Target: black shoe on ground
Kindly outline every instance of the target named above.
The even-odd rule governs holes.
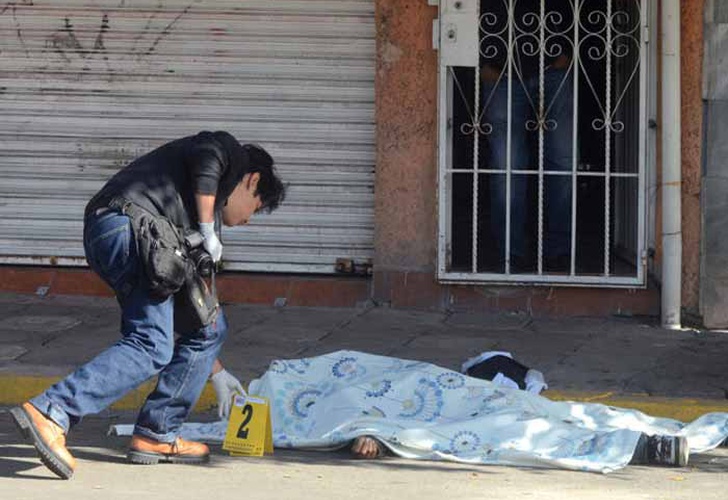
[[[682,436],[665,436],[661,435],[649,436],[643,433],[639,440],[630,464],[657,465],[680,467],[686,466],[688,462],[689,450],[687,439]]]

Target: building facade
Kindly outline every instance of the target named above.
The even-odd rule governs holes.
[[[105,179],[133,157],[169,139],[204,129],[226,129],[244,141],[260,143],[271,150],[290,189],[286,207],[245,227],[225,232],[226,264],[219,288],[225,300],[298,305],[357,305],[370,300],[395,307],[516,311],[541,315],[660,314],[666,258],[663,243],[664,184],[665,90],[665,9],[673,4],[656,0],[547,1],[385,0],[230,2],[79,2],[9,3],[0,16],[3,40],[0,107],[5,118],[0,134],[3,221],[0,225],[0,271],[4,289],[40,293],[109,293],[84,266],[80,236],[82,205]],[[684,316],[722,327],[725,292],[721,168],[726,71],[720,58],[726,14],[718,1],[679,2],[678,58],[681,65],[677,100],[667,101],[668,111],[679,114],[681,265],[678,296]]]

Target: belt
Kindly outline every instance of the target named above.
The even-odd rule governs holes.
[[[94,216],[98,217],[108,213],[118,213],[132,217],[149,214],[147,211],[123,198],[114,198],[105,206],[99,207],[91,212]]]
[[[130,201],[123,198],[113,198],[108,204],[107,208],[128,216],[133,219],[149,216],[156,217],[147,210]]]

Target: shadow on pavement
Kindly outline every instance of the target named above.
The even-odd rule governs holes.
[[[352,458],[347,448],[334,451],[310,451],[277,449],[274,454],[263,457],[231,457],[216,443],[211,448],[212,457],[210,465],[200,467],[223,467],[244,461],[254,464],[271,464],[311,466],[355,467],[376,470],[384,469],[406,471],[469,473],[480,475],[490,475],[503,474],[505,466],[489,466],[405,459],[397,457],[387,457],[376,460],[364,460]],[[106,435],[109,426],[119,422],[120,414],[110,418],[96,417],[87,419],[74,429],[68,440],[69,449],[77,459],[130,466],[126,461],[126,449],[130,438]],[[30,471],[42,466],[33,448],[20,437],[9,415],[0,409],[0,477],[29,479],[52,480],[58,479],[43,468],[37,473]],[[728,470],[728,448],[720,448],[707,453],[691,455],[689,467],[671,469],[678,475],[691,472],[724,473]],[[641,469],[657,469],[649,466],[631,466],[606,476],[613,480],[630,480],[632,472]],[[568,475],[572,471],[521,467],[507,467],[536,475],[552,474],[556,471]],[[129,421],[129,415],[121,415],[123,421]]]
[[[58,479],[51,475],[45,475],[45,470],[40,474],[31,473],[27,472],[42,466],[33,448],[17,445],[6,445],[4,444],[0,446],[0,478],[21,478],[26,479],[49,480]]]
[[[373,460],[365,460],[353,458],[346,449],[331,451],[310,451],[277,449],[274,454],[262,457],[231,457],[217,445],[212,448],[213,458],[213,463],[220,463],[225,464],[243,460],[258,463],[276,463],[288,465],[333,466],[372,468],[382,468],[417,471],[423,471],[435,470],[441,472],[450,472],[495,473],[494,469],[483,466],[473,466],[466,464],[460,464],[432,461],[412,460],[396,457],[389,457]]]

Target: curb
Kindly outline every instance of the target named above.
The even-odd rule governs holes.
[[[542,394],[546,397],[555,401],[568,401],[597,403],[611,406],[638,410],[650,416],[675,419],[685,423],[690,422],[708,413],[717,412],[728,413],[728,400],[706,399],[686,397],[659,397],[646,394],[622,394],[614,392],[592,392],[547,390]]]
[[[0,375],[0,406],[16,406],[41,393],[46,389],[64,377],[58,376],[34,376]],[[119,400],[112,404],[110,408],[114,410],[137,410],[141,407],[147,396],[153,389],[156,381],[150,380],[131,391]],[[216,395],[211,385],[208,381],[193,411],[198,412],[206,412],[217,405]]]
[[[638,410],[655,417],[671,418],[684,422],[689,422],[707,413],[716,412],[728,412],[728,400],[721,400],[680,397],[656,397],[645,394],[623,394],[612,392],[596,392],[547,390],[542,394],[547,398],[558,401],[588,402]],[[0,375],[0,406],[13,406],[18,405],[39,394],[63,377],[7,375]],[[138,410],[154,386],[154,380],[146,382],[129,393],[110,407],[115,410]],[[218,404],[211,384],[207,383],[193,411],[198,412],[208,412]]]

